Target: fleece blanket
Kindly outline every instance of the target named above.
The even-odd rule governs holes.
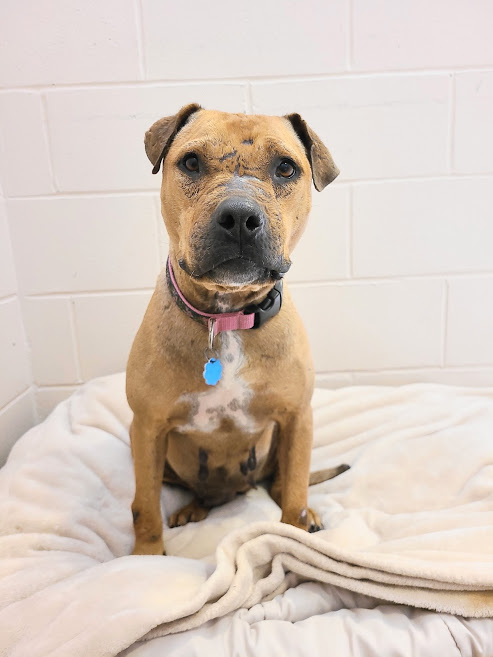
[[[310,504],[320,512],[326,530],[311,535],[279,522],[280,511],[262,486],[211,512],[205,521],[164,532],[168,557],[130,556],[133,541],[130,505],[135,487],[127,431],[132,416],[125,399],[123,374],[88,383],[17,442],[0,474],[0,654],[12,657],[95,657],[168,654],[200,655],[326,654],[328,641],[339,657],[384,655],[493,655],[493,390],[458,388],[427,384],[400,387],[354,387],[335,391],[317,390],[314,397],[315,436],[312,466],[315,470],[347,462],[352,468],[337,478],[310,488]],[[162,504],[165,517],[189,499],[184,491],[163,486]]]

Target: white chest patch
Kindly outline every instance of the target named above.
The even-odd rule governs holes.
[[[253,392],[239,374],[244,362],[242,347],[241,331],[220,333],[217,337],[215,346],[223,367],[221,380],[214,386],[210,386],[208,390],[198,393],[188,393],[181,396],[178,401],[190,403],[190,414],[187,424],[180,427],[178,431],[182,432],[193,431],[209,433],[218,429],[223,418],[230,418],[239,430],[249,433],[256,431],[256,425],[248,411],[250,402]]]

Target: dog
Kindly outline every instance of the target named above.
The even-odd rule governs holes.
[[[321,192],[339,173],[330,152],[298,113],[279,117],[225,113],[207,110],[190,103],[176,114],[157,120],[145,134],[145,150],[156,174],[162,168],[161,209],[169,237],[169,255],[135,339],[128,360],[126,385],[128,402],[134,414],[129,434],[137,487],[132,507],[135,536],[134,554],[165,554],[160,506],[161,482],[185,487],[194,493],[194,500],[168,518],[170,528],[205,519],[211,507],[226,503],[264,480],[270,482],[270,494],[282,509],[281,521],[310,532],[322,528],[318,514],[307,506],[308,486],[341,473],[348,467],[344,465],[309,476],[312,441],[312,411],[310,405],[314,382],[314,370],[307,337],[283,279],[291,264],[290,256],[305,227],[311,205],[311,182]]]

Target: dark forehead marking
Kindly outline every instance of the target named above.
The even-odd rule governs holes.
[[[243,140],[242,143],[248,145],[252,145],[254,141],[253,138],[251,138],[249,139]]]
[[[229,153],[225,154],[221,157],[219,159],[220,162],[222,162],[225,160],[233,157],[236,156],[237,152],[238,151],[234,150]]]

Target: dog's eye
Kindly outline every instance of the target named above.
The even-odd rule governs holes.
[[[189,153],[184,157],[183,161],[183,165],[188,171],[193,172],[199,172],[199,162],[198,158],[195,153]]]
[[[276,169],[276,175],[285,178],[289,178],[293,177],[296,172],[296,168],[293,162],[287,159],[283,159]]]

